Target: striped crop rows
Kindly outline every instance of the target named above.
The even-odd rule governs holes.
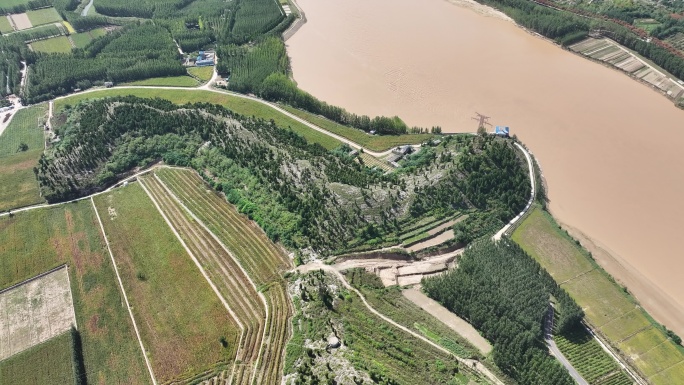
[[[151,196],[159,205],[162,211],[182,238],[187,247],[203,268],[224,299],[227,303],[233,317],[242,329],[242,335],[240,339],[240,345],[237,350],[236,363],[233,375],[232,384],[247,384],[251,383],[252,374],[257,362],[259,349],[262,343],[262,339],[266,318],[265,304],[261,301],[254,287],[235,261],[216,239],[196,221],[191,220],[180,204],[168,192],[164,185],[153,176],[148,176],[141,181]]]
[[[284,351],[289,332],[289,320],[292,314],[292,309],[281,272],[292,267],[285,253],[269,240],[266,235],[258,226],[236,211],[222,196],[211,190],[197,174],[188,170],[168,169],[160,169],[155,172],[155,176],[167,189],[167,193],[171,193],[211,231],[230,252],[254,283],[267,304],[264,336],[261,347],[255,377],[255,384],[275,384],[281,381],[283,367]],[[257,294],[252,292],[250,298],[257,300]]]

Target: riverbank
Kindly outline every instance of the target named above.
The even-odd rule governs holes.
[[[684,309],[684,284],[676,273],[683,267],[679,257],[684,251],[677,239],[677,230],[684,213],[684,182],[678,177],[679,152],[684,143],[684,133],[679,129],[684,114],[669,101],[615,70],[587,60],[500,18],[484,16],[482,12],[440,0],[428,0],[418,3],[413,0],[333,3],[329,1],[299,0],[299,5],[307,11],[308,22],[288,43],[294,76],[300,87],[321,99],[355,112],[371,115],[399,115],[410,125],[426,126],[439,125],[447,132],[475,131],[477,123],[471,119],[476,111],[489,116],[492,125],[506,125],[532,150],[543,165],[549,188],[550,208],[559,222],[569,224],[599,241],[642,275],[645,288],[652,285],[672,299],[672,308]],[[668,317],[650,305],[648,297],[629,288],[658,320],[683,335],[684,331],[667,319],[677,319],[675,311]],[[605,269],[618,280],[632,286],[620,270],[606,265]],[[402,28],[407,17],[415,22],[410,32]]]

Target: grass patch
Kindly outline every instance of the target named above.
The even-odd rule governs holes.
[[[106,31],[102,28],[98,28],[89,31],[78,33],[74,33],[70,35],[72,39],[77,48],[83,48],[89,44],[90,42],[96,38],[106,35]]]
[[[598,270],[594,270],[562,285],[584,310],[587,319],[592,324],[599,327],[635,309],[636,305],[618,288],[616,284],[607,278],[605,274]]]
[[[127,293],[145,346],[149,353],[154,372],[160,383],[189,378],[201,373],[224,370],[234,358],[240,331],[230,318],[227,311],[139,184],[132,184],[108,194],[98,196],[95,200]],[[226,340],[226,349],[221,345],[221,337]]]
[[[636,309],[624,315],[609,322],[601,327],[601,332],[613,341],[618,342],[630,336],[643,329],[651,326],[651,322],[645,317],[641,309]]]
[[[65,263],[68,267],[75,312],[82,340],[85,367],[90,383],[104,382],[126,384],[150,384],[149,376],[127,312],[122,305],[122,299],[111,262],[106,250],[90,200],[19,213],[12,217],[0,217],[0,287],[6,287]],[[46,361],[35,361],[31,363],[36,371],[41,370]],[[42,383],[67,383],[50,381]]]
[[[634,21],[634,25],[638,28],[642,29],[650,33],[657,27],[661,25],[661,23],[656,20],[652,19],[637,19],[635,20]]]
[[[33,171],[43,151],[43,124],[46,118],[47,104],[19,110],[13,118],[10,124],[0,137],[0,211],[21,207],[43,202],[44,200],[40,195],[39,186]],[[22,143],[28,145],[28,150],[17,152]]]
[[[672,376],[658,373],[684,360],[684,355],[664,334],[660,329],[629,295],[591,260],[588,253],[565,233],[559,229],[551,216],[536,207],[513,234],[513,239],[537,260],[558,280],[572,276],[592,265],[595,269],[564,282],[562,286],[584,310],[587,321],[599,330],[613,346],[617,346],[622,354],[635,364],[633,365],[646,376],[654,376],[651,382],[658,385],[673,384],[667,381]]]
[[[213,66],[205,66],[203,67],[190,67],[186,70],[190,75],[199,79],[204,82],[208,81],[212,78],[213,74],[214,68]]]
[[[71,44],[66,36],[60,36],[51,38],[34,42],[30,44],[34,51],[49,53],[70,53],[72,49]]]
[[[589,259],[587,253],[578,247],[554,222],[550,215],[539,208],[535,208],[513,233],[512,239],[545,268],[557,282],[561,283],[595,268]]]
[[[649,378],[653,384],[659,385],[676,384],[681,381],[684,376],[684,361],[667,369]]]
[[[11,25],[11,24],[8,19],[5,15],[0,15],[0,33],[6,33],[13,32],[14,30]]]
[[[149,89],[115,89],[110,89],[76,95],[61,99],[56,99],[54,107],[56,112],[60,112],[67,104],[73,105],[82,100],[112,96],[132,95],[144,98],[153,98],[157,97],[169,100],[174,103],[178,104],[204,102],[221,105],[238,113],[247,116],[253,116],[267,120],[273,120],[279,127],[291,129],[304,137],[311,142],[318,143],[328,149],[333,149],[341,145],[341,142],[325,134],[312,129],[305,125],[291,118],[286,116],[267,106],[255,101],[226,94],[202,90],[171,90]]]
[[[0,137],[0,158],[17,155],[20,144],[23,143],[27,145],[29,150],[43,150],[44,142],[43,126],[47,118],[47,111],[48,107],[45,103],[37,106],[23,109],[16,112],[9,125]]]
[[[0,378],[3,384],[23,385],[46,384],[74,384],[72,345],[71,332],[65,332],[60,335],[0,362]]]
[[[189,76],[176,76],[174,77],[162,77],[146,79],[132,82],[126,84],[126,85],[141,86],[164,86],[187,87],[194,87],[198,85],[198,81]]]
[[[26,152],[10,157],[0,158],[0,212],[16,208],[27,206],[44,202],[44,200],[40,195],[39,185],[33,171],[43,150],[35,150]]]
[[[417,144],[422,143],[434,136],[433,134],[415,134],[393,135],[370,135],[361,130],[339,124],[323,117],[307,112],[288,106],[281,106],[282,108],[299,117],[331,132],[351,140],[365,148],[375,151],[384,151],[397,146],[409,144]]]
[[[36,10],[31,10],[26,12],[29,19],[34,27],[37,26],[52,23],[58,22],[62,21],[62,17],[59,14],[53,7]]]
[[[29,0],[3,0],[2,2],[4,7],[10,8],[15,6],[18,5],[22,5],[22,4],[26,5],[31,1]]]

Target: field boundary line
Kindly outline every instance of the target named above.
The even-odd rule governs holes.
[[[666,371],[670,369],[675,366],[682,364],[684,361],[684,360],[681,360],[676,363],[669,366],[647,377],[648,378],[650,378]],[[667,341],[670,339],[666,340]]]
[[[141,350],[144,359],[150,375],[153,384],[157,385],[156,379],[147,355],[131,308],[114,258],[104,227],[96,207],[93,197],[91,195],[90,199],[94,210],[109,253],[117,279],[131,319]]]
[[[599,337],[599,333],[595,332],[591,326],[584,321],[581,322],[585,328],[601,346],[613,359],[619,363],[619,364],[636,383],[640,385],[649,385],[634,368],[628,363],[624,360],[620,354],[613,351],[614,348],[607,343],[602,340],[603,337]]]
[[[592,268],[586,271],[580,273],[573,277],[569,278],[562,282],[558,283],[559,286],[563,285],[594,271],[597,270],[597,266],[593,266]],[[622,317],[624,314],[617,317],[615,319]],[[608,323],[612,321],[613,320],[609,321],[608,322]],[[629,313],[629,312],[625,313],[625,314]],[[632,310],[629,311],[631,312]]]
[[[256,373],[260,363],[263,351],[265,348],[265,341],[269,317],[270,315],[268,303],[262,292],[260,292],[252,279],[239,261],[218,237],[192,212],[166,185],[154,172],[153,175],[172,198],[177,201],[180,206],[206,231],[210,234],[215,241],[219,244],[236,263],[236,264],[247,278],[254,289],[256,291],[264,306],[265,312],[264,328],[259,353],[256,361],[254,364],[254,368],[250,382],[250,384],[253,384],[256,378]]]
[[[642,332],[649,330],[654,328],[654,325],[648,325],[644,327],[635,331],[622,339],[615,342],[617,344],[623,343],[631,339]]]
[[[191,258],[213,290],[229,313],[235,320],[241,330],[241,334],[238,349],[242,349],[242,343],[244,338],[245,332],[244,326],[234,312],[230,307],[225,299],[211,280],[204,269],[196,258],[180,235],[173,226],[159,205],[156,199],[152,195],[141,179],[140,181],[140,185],[146,193],[178,240]],[[234,374],[239,350],[237,350],[235,360],[234,358],[230,379],[232,384],[232,379]]]
[[[68,270],[68,266],[65,264],[66,273],[67,277],[67,281],[69,286],[69,294],[71,302],[71,308],[74,322],[73,327],[78,330],[77,318],[76,317],[74,303],[73,298],[73,294],[71,288],[70,275]]]
[[[38,279],[43,277],[49,274],[59,270],[59,269],[68,267],[67,263],[63,263],[45,272],[41,273],[37,275],[15,284],[1,290],[0,289],[0,294],[2,294],[13,289],[22,285]]]

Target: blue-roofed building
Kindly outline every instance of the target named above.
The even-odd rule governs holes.
[[[214,53],[212,52],[199,51],[199,53],[196,59],[195,65],[198,66],[212,66],[215,64],[214,61]]]
[[[496,125],[494,134],[500,136],[508,137],[509,135],[510,130],[508,126],[497,126]]]

